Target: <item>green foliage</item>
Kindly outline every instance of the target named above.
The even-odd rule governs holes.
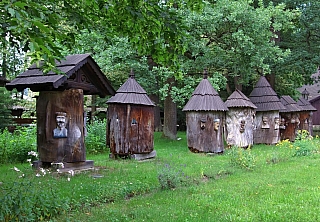
[[[32,169],[26,168],[22,171],[14,166],[14,170],[21,176],[15,176],[17,177],[15,182],[8,182],[0,186],[0,221],[47,221],[68,209],[68,205],[65,200],[58,197],[60,187],[52,180],[48,183],[46,182],[42,183],[38,181],[38,179]]]
[[[86,125],[87,131],[87,136],[85,137],[85,141],[86,151],[90,154],[104,153],[107,150],[106,145],[106,119],[101,120],[97,119],[95,119],[91,124]]]
[[[318,151],[319,151],[319,140],[312,137],[307,130],[298,130],[298,131],[295,143],[294,142],[295,153],[292,155],[297,157],[302,156],[307,156],[312,155]]]
[[[241,148],[237,147],[232,147],[229,152],[228,154],[230,155],[230,163],[234,166],[249,170],[253,170],[253,169],[256,165],[256,158],[254,154],[253,155],[250,148],[246,149]]]
[[[10,94],[4,87],[0,87],[0,130],[4,129],[6,127],[10,124],[12,123],[11,118],[12,118],[10,108],[12,108],[13,101],[12,100],[10,96]]]
[[[178,187],[185,183],[186,181],[187,175],[186,177],[182,169],[184,167],[182,166],[178,166],[177,164],[167,163],[165,164],[160,164],[158,171],[158,179],[161,189],[173,189]]]
[[[17,127],[13,133],[9,133],[8,129],[3,130],[0,134],[0,163],[2,163],[25,162],[28,158],[28,152],[32,151],[36,151],[36,126],[31,126],[29,127]]]

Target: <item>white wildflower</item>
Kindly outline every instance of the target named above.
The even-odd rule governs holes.
[[[27,162],[31,163],[31,159],[27,159]]]
[[[29,155],[33,156],[38,157],[38,153],[37,153],[34,151],[30,151],[29,153],[28,151],[28,155]]]
[[[25,176],[25,174],[23,174],[18,177],[21,178]]]
[[[70,181],[70,177],[68,177],[67,180]]]
[[[20,172],[20,170],[16,167],[12,168],[17,172]]]
[[[69,170],[68,173],[72,176],[74,176],[74,171],[73,170]]]
[[[41,175],[38,173],[37,172],[36,177],[40,177]]]

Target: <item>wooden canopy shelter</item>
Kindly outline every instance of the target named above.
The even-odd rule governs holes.
[[[280,110],[280,127],[279,125],[280,131],[280,139],[283,140],[288,139],[293,142],[294,141],[296,137],[297,131],[299,129],[300,121],[299,119],[301,108],[290,96],[286,95],[287,96],[281,96],[280,99],[281,103],[285,106],[285,110]]]
[[[253,141],[254,119],[256,106],[251,102],[249,98],[244,95],[240,90],[236,89],[228,98],[225,103],[229,110],[226,114],[226,125],[227,139],[226,139],[228,146],[234,146],[246,148],[253,145]]]
[[[155,156],[154,145],[154,103],[151,101],[146,92],[137,82],[134,77],[134,73],[131,71],[128,79],[116,92],[116,94],[107,101],[108,109],[107,143],[110,145],[111,157],[124,156],[129,156],[136,159],[143,159],[150,158]]]
[[[19,92],[28,87],[33,91],[40,91],[39,96],[37,99],[36,111],[37,121],[37,146],[40,158],[40,164],[52,164],[57,162],[85,164],[86,160],[86,155],[84,141],[84,113],[83,96],[96,94],[102,97],[109,95],[114,95],[115,91],[106,77],[102,72],[97,64],[89,54],[80,54],[76,55],[69,55],[64,60],[56,62],[56,66],[63,74],[57,74],[52,71],[46,74],[34,64],[5,86],[9,90],[16,88]]]
[[[301,109],[299,118],[300,122],[299,129],[302,130],[306,130],[310,133],[309,134],[313,136],[313,113],[317,111],[317,109],[313,106],[311,104],[308,100],[301,96],[297,102]]]
[[[280,119],[279,115],[279,111],[285,109],[285,108],[265,77],[261,76],[250,95],[249,94],[249,98],[256,107],[257,105],[255,122],[254,139],[254,144],[275,144],[279,142],[280,138],[279,127]]]
[[[228,109],[227,107],[211,84],[207,78],[207,73],[205,70],[203,78],[193,93],[190,99],[183,109],[186,113],[187,136],[188,144],[188,148],[193,152],[216,153],[223,153],[224,150],[223,135],[225,119],[225,114]]]

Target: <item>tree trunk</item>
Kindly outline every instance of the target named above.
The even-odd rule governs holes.
[[[177,109],[176,105],[173,101],[170,94],[168,92],[168,95],[165,100],[164,103],[164,121],[163,132],[162,136],[170,139],[175,140],[177,139]],[[175,83],[174,77],[170,78],[167,81],[172,87]]]
[[[92,123],[93,123],[95,115],[96,115],[96,97],[97,97],[96,95],[92,95],[91,108],[91,120],[90,118],[91,122]]]
[[[241,91],[242,91],[242,83],[239,82],[240,80],[239,76],[235,76],[234,79],[235,90],[236,89],[237,89]]]
[[[158,104],[159,104],[159,99],[158,95],[152,94],[151,96],[150,94],[150,99],[154,102],[156,106],[154,108],[154,131],[158,132],[162,131],[162,126],[160,112],[160,108]]]
[[[274,91],[275,89],[275,74],[273,73],[269,74],[268,75],[267,73],[266,78]]]

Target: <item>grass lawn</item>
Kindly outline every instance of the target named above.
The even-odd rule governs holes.
[[[54,214],[50,210],[54,202],[60,199],[59,206],[53,205],[59,215],[51,218],[51,221],[215,221],[320,221],[320,177],[319,173],[320,161],[319,151],[307,156],[293,156],[295,150],[287,146],[278,146],[256,145],[252,148],[250,158],[243,152],[235,158],[243,163],[249,161],[250,169],[242,168],[234,164],[233,154],[229,149],[222,155],[209,156],[204,154],[191,153],[187,148],[185,132],[179,132],[180,141],[171,141],[161,138],[161,133],[155,133],[155,148],[158,156],[152,160],[139,162],[132,160],[113,160],[108,158],[108,154],[90,156],[86,157],[95,161],[95,170],[77,174],[71,177],[67,174],[51,174],[39,177],[32,176],[36,173],[30,170],[28,164],[4,165],[0,167],[0,198],[8,194],[13,195],[9,192],[15,181],[27,181],[33,188],[30,195],[38,196],[45,200],[42,204],[48,204],[48,212]],[[169,179],[176,183],[174,188],[168,189],[161,189],[158,176],[163,174],[169,175]],[[47,193],[54,190],[54,198],[47,198]],[[18,173],[11,169],[15,166],[22,171]],[[22,178],[17,178],[23,173],[27,174]],[[21,193],[14,197],[21,197]],[[24,195],[29,195],[27,190]],[[314,139],[318,145],[318,139]]]

